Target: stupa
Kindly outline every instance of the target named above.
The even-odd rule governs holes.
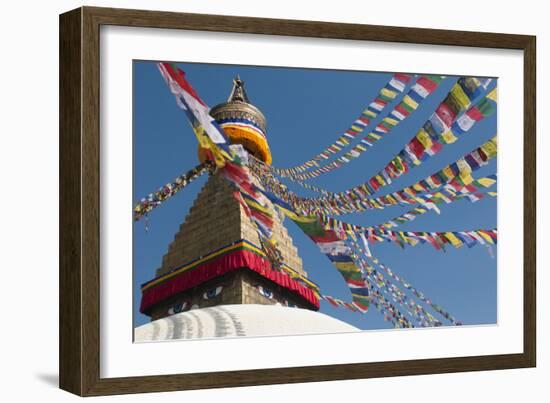
[[[222,305],[255,304],[294,307],[315,311],[319,309],[318,287],[308,279],[297,249],[282,222],[282,218],[270,203],[267,207],[273,218],[273,239],[283,259],[280,268],[274,269],[262,249],[255,225],[247,216],[241,205],[233,195],[234,190],[222,176],[214,172],[199,193],[185,220],[181,225],[162,260],[161,266],[157,269],[155,278],[142,285],[141,312],[149,316],[153,321],[186,311]],[[260,110],[250,102],[242,80],[237,76],[233,82],[233,88],[227,101],[212,108],[210,114],[223,129],[232,144],[240,144],[253,156],[266,164],[271,164],[272,159],[266,135],[266,118]],[[199,148],[199,159],[203,162],[206,154]]]

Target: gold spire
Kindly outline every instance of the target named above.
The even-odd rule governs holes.
[[[226,102],[217,105],[212,108],[210,112],[211,116],[220,124],[229,138],[232,144],[241,144],[251,153],[257,158],[270,165],[272,159],[266,137],[266,119],[263,113],[256,106],[251,103],[249,98],[245,89],[245,83],[238,74],[233,81],[233,86],[230,94]]]
[[[250,103],[249,99],[246,93],[244,86],[245,82],[241,80],[239,75],[237,74],[236,78],[233,81],[233,87],[227,102],[236,103],[234,102]]]

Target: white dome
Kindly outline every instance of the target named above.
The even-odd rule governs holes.
[[[136,342],[225,337],[262,336],[352,332],[360,330],[353,326],[322,313],[304,309],[270,305],[248,304],[240,305],[224,305],[192,310],[166,317],[135,328],[134,335]]]

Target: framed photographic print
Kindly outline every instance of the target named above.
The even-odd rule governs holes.
[[[60,16],[60,387],[82,396],[529,367],[535,366],[535,38],[531,36],[83,7]]]

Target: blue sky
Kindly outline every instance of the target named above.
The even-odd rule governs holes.
[[[273,165],[283,168],[298,165],[316,155],[348,128],[391,77],[392,73],[179,63],[193,86],[207,105],[213,106],[227,99],[236,73],[244,80],[251,102],[260,108],[267,118],[267,135],[273,156]],[[497,262],[483,246],[437,251],[427,244],[403,250],[394,244],[385,243],[372,245],[371,252],[393,270],[466,325],[496,323]],[[133,68],[134,90],[133,121],[133,198],[134,202],[198,164],[196,139],[184,114],[178,107],[153,62],[135,60]],[[149,232],[143,220],[134,224],[133,240],[134,244],[134,322],[136,326],[148,322],[149,318],[139,313],[140,285],[152,278],[174,236],[206,179],[202,177],[149,214]],[[402,149],[443,99],[458,77],[447,77],[433,94],[408,118],[359,158],[340,168],[308,182],[332,191],[340,191],[364,182],[386,165],[389,160]],[[465,230],[496,227],[497,213],[497,198],[486,198],[474,204],[465,200],[441,207],[441,215],[431,212],[401,226],[402,230],[421,231]],[[496,134],[496,113],[478,124],[456,143],[446,146],[440,153],[384,189],[384,193],[399,189],[431,174],[475,148]],[[323,293],[350,301],[349,290],[340,275],[312,241],[289,219],[284,222],[297,247],[310,278],[320,286]],[[333,307],[322,300],[321,311],[362,329],[380,329],[392,327],[373,306],[365,315]],[[339,217],[349,222],[367,226],[382,222],[408,211],[408,207],[393,207]],[[479,177],[496,172],[496,159],[475,174]],[[285,182],[292,190],[307,196],[317,195],[291,182]],[[423,73],[440,74],[436,71]]]

